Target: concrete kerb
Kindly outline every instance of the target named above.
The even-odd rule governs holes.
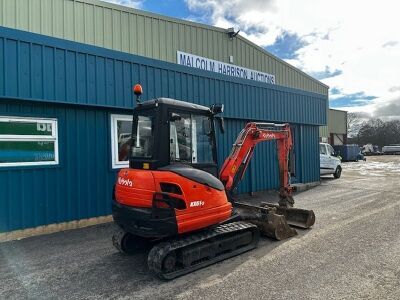
[[[67,222],[52,224],[25,229],[12,231],[10,232],[0,233],[0,243],[3,242],[22,239],[35,236],[48,234],[74,229],[82,228],[86,227],[105,223],[112,222],[112,215],[107,215],[109,216],[104,216],[86,219],[76,220]]]
[[[321,181],[314,181],[316,182],[304,183],[293,184],[290,186],[293,186],[295,192],[302,192],[312,188],[321,184]]]

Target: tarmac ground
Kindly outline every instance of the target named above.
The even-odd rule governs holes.
[[[299,234],[291,239],[277,242],[263,237],[257,249],[168,282],[159,281],[148,272],[146,250],[130,256],[121,255],[111,244],[112,223],[24,239],[0,244],[0,299],[21,299],[25,298],[42,299],[54,298],[59,299],[105,298],[132,299],[287,299],[400,299],[400,198],[399,194],[400,178],[400,156],[367,157],[367,162],[344,163],[342,177],[335,181],[332,176],[324,177],[320,186],[296,195],[296,207],[313,209],[316,215],[316,224],[310,230],[298,230]]]

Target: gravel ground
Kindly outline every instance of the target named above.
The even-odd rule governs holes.
[[[342,179],[323,178],[321,185],[295,196],[297,206],[315,210],[317,221],[312,229],[299,231],[299,235],[288,240],[279,242],[264,238],[257,249],[169,282],[162,282],[152,277],[147,271],[145,251],[129,257],[120,254],[111,246],[110,239],[112,227],[108,224],[0,244],[0,299],[43,298],[72,299],[79,298],[158,299],[162,298],[197,299],[400,299],[400,198],[398,193],[400,169],[400,156],[367,157],[367,162],[349,163],[344,164]]]

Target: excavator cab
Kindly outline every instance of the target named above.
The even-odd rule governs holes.
[[[218,176],[215,132],[214,119],[216,113],[221,112],[220,106],[214,106],[211,108],[179,101],[167,98],[159,98],[154,100],[146,101],[135,108],[133,119],[131,149],[129,161],[130,168],[135,169],[141,169],[156,170],[160,168],[175,164],[183,164],[192,166],[194,168],[205,171],[216,177]]]

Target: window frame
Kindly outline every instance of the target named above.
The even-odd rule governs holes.
[[[131,115],[119,114],[111,114],[110,118],[111,126],[111,151],[112,169],[118,169],[125,168],[129,167],[129,159],[126,161],[119,161],[118,157],[119,152],[118,149],[118,134],[117,130],[118,130],[117,122],[120,121],[126,121],[133,122],[133,116]]]
[[[33,123],[31,122],[39,123],[40,121],[44,123],[48,123],[52,125],[52,135],[28,135],[8,134],[0,135],[0,141],[32,142],[54,142],[54,161],[21,162],[14,162],[0,163],[0,168],[7,167],[15,167],[34,166],[59,165],[58,125],[58,119],[54,118],[23,117],[19,116],[8,116],[0,115],[0,121],[4,120],[10,122],[18,122]]]

